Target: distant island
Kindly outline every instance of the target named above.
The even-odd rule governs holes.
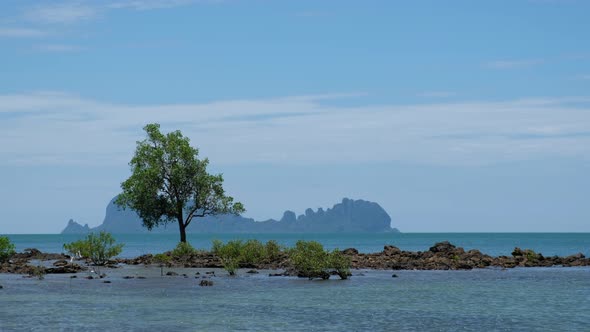
[[[187,229],[187,233],[307,233],[311,232],[322,233],[356,232],[369,233],[399,232],[399,230],[391,227],[391,219],[387,212],[378,204],[374,202],[344,198],[341,202],[326,210],[320,208],[316,211],[308,208],[303,215],[296,216],[293,211],[285,211],[280,220],[255,221],[254,219],[233,215],[210,216],[203,218],[195,218]],[[71,219],[61,234],[80,234],[98,231],[106,231],[120,234],[143,233],[149,232],[142,224],[140,217],[133,210],[123,210],[116,205],[113,198],[107,206],[105,218],[102,224],[91,229],[87,224],[83,226]],[[176,223],[171,223],[166,226],[155,228],[150,232],[157,233],[177,233],[178,229]]]

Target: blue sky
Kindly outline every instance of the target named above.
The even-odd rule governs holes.
[[[94,226],[101,223],[107,202],[119,192],[119,185],[129,174],[128,163],[145,124],[158,121],[165,130],[181,129],[211,162],[211,171],[224,172],[227,190],[246,205],[248,216],[259,220],[279,218],[286,208],[302,214],[305,208],[330,207],[344,196],[378,201],[392,216],[392,225],[404,231],[590,231],[590,206],[584,199],[590,196],[590,79],[589,2],[572,0],[450,1],[304,1],[192,0],[32,1],[10,0],[0,3],[0,222],[0,233],[53,233],[61,231],[69,218]]]

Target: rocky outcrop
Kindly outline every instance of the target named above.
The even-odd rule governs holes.
[[[522,267],[577,266],[590,266],[590,259],[585,258],[582,253],[565,257],[546,257],[531,250],[522,250],[516,247],[511,257],[505,256],[493,257],[482,253],[478,250],[474,249],[467,251],[446,241],[434,244],[428,251],[421,252],[405,251],[391,245],[386,245],[381,253],[360,253],[354,248],[344,249],[342,253],[351,258],[352,268],[356,268],[388,270],[467,270],[477,268],[495,267],[506,268]],[[198,252],[190,256],[181,258],[174,258],[170,252],[165,253],[170,256],[170,266],[204,268],[220,268],[224,266],[218,256],[208,252]],[[243,268],[270,269],[284,269],[286,272],[278,275],[297,275],[290,263],[288,257],[284,252],[275,259],[258,264],[239,266]],[[145,255],[132,259],[119,259],[118,263],[131,264],[154,264],[153,255]]]
[[[232,215],[211,216],[195,219],[187,229],[189,233],[290,233],[321,232],[325,233],[346,232],[362,232],[366,233],[385,232],[398,232],[396,228],[391,228],[391,218],[379,204],[367,201],[344,198],[341,202],[326,210],[320,208],[316,211],[308,208],[303,215],[296,216],[293,211],[286,211],[280,220],[254,221],[253,219]],[[61,234],[84,233],[95,231],[107,231],[113,233],[144,233],[149,231],[142,225],[142,221],[134,211],[121,209],[115,204],[113,199],[107,206],[105,218],[102,224],[94,228],[90,228],[86,225],[82,226],[72,220],[68,221],[68,225]],[[175,233],[179,231],[173,224],[154,228],[151,232],[162,233]]]
[[[354,253],[353,249],[347,249],[342,252],[352,258],[352,268],[388,269],[399,270],[466,270],[475,268],[496,267],[506,268],[523,267],[577,266],[590,266],[590,259],[586,259],[582,253],[565,257],[546,257],[529,249],[522,250],[516,247],[511,257],[506,256],[492,257],[474,249],[467,251],[446,241],[434,244],[428,251],[421,252],[403,251],[396,247],[387,245],[382,252],[366,254]]]
[[[75,263],[69,262],[70,257],[66,255],[53,253],[45,253],[33,248],[29,248],[20,253],[13,254],[8,260],[0,264],[0,273],[10,273],[30,275],[39,275],[61,273],[76,273],[85,270],[86,268]],[[55,260],[52,267],[47,267],[37,264],[37,266],[31,265],[31,261],[36,261],[38,262]]]
[[[345,249],[341,252],[352,260],[351,268],[360,269],[399,270],[468,270],[476,268],[496,267],[501,268],[528,267],[542,267],[561,266],[565,267],[590,266],[590,260],[581,253],[563,257],[556,256],[548,257],[529,249],[515,248],[511,256],[492,257],[474,249],[466,251],[462,248],[445,241],[434,244],[428,251],[404,251],[392,245],[385,245],[383,251],[376,253],[360,253],[354,248]],[[0,265],[0,273],[15,273],[32,275],[50,273],[76,273],[86,268],[63,259],[69,257],[59,254],[51,254],[43,253],[35,249],[27,249],[27,252],[14,254],[10,259]],[[167,267],[204,268],[222,268],[223,265],[219,257],[210,252],[198,251],[193,254],[182,257],[174,257],[171,252],[163,253],[171,258],[166,263]],[[274,270],[283,269],[284,273],[276,273],[271,275],[292,276],[299,275],[293,268],[286,253],[282,252],[273,259],[264,261],[258,264],[241,265],[240,268],[270,269]],[[149,254],[130,259],[116,259],[116,263],[131,265],[145,265],[158,264],[153,255]],[[29,260],[56,260],[51,268],[29,265]]]

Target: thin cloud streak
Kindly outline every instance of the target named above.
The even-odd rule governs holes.
[[[129,0],[123,0],[119,1],[108,2],[78,1],[67,1],[38,5],[25,9],[24,18],[31,22],[41,24],[71,24],[94,19],[110,11],[119,10],[131,10],[142,11],[173,8],[190,5],[197,3],[214,3],[223,2],[219,0]]]
[[[70,2],[55,3],[39,5],[27,9],[24,15],[26,19],[34,23],[49,24],[69,24],[94,18],[99,14],[99,7],[93,6],[89,3],[77,1],[68,1]]]
[[[336,106],[324,103],[325,95],[246,100],[221,101],[199,104],[137,106],[106,103],[59,92],[41,92],[0,96],[0,158],[4,164],[84,164],[125,165],[134,149],[135,142],[143,137],[142,127],[147,123],[159,122],[165,131],[179,129],[201,149],[202,155],[222,164],[259,163],[318,164],[400,161],[433,164],[468,165],[551,157],[590,157],[590,111],[589,98],[525,99],[500,102],[469,102],[368,106]]]
[[[47,32],[42,30],[29,28],[0,28],[0,38],[35,38],[47,36]]]
[[[491,61],[486,64],[487,68],[500,69],[509,69],[526,68],[536,66],[544,63],[545,61],[541,59],[530,59],[526,60],[501,60]]]

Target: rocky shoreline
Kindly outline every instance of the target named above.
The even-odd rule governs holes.
[[[467,251],[446,241],[437,243],[425,251],[404,251],[394,246],[386,245],[382,251],[377,253],[360,253],[354,248],[345,249],[341,252],[352,260],[351,269],[399,270],[468,270],[479,268],[495,267],[500,268],[529,267],[542,267],[561,266],[565,267],[590,266],[590,259],[585,257],[582,253],[563,257],[555,256],[547,257],[528,249],[515,248],[511,256],[504,256],[492,257],[474,249]],[[75,273],[86,270],[88,265],[83,261],[75,261],[65,254],[43,253],[36,249],[27,249],[23,252],[14,254],[8,261],[0,264],[0,273],[9,273],[31,275]],[[200,251],[189,256],[181,257],[173,257],[170,252],[164,253],[171,258],[165,266],[169,267],[192,268],[223,268],[220,258],[209,252]],[[273,260],[250,265],[241,265],[240,268],[278,270],[286,271],[276,275],[293,275],[291,266],[287,254],[283,253]],[[151,254],[129,259],[116,259],[110,262],[108,267],[115,268],[124,265],[160,265]]]

